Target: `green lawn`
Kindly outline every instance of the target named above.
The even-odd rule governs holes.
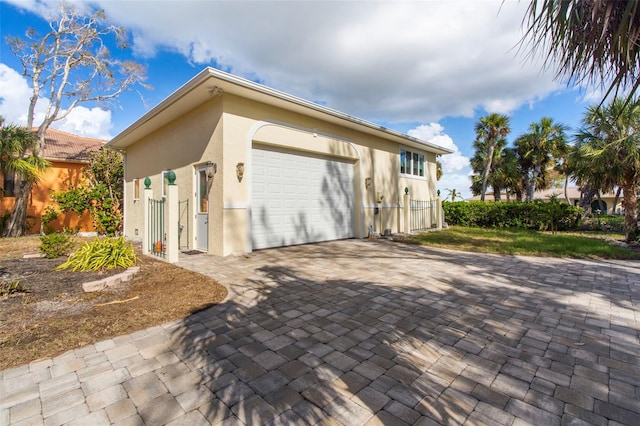
[[[430,232],[412,236],[399,240],[403,242],[464,251],[518,255],[585,258],[622,259],[640,259],[640,250],[634,250],[610,244],[616,240],[623,240],[623,235],[592,233],[588,234],[570,233],[557,233],[539,232],[517,228],[495,229],[471,228],[454,226],[439,232]]]

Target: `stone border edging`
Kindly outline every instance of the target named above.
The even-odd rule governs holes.
[[[105,289],[130,280],[132,276],[139,272],[140,268],[139,265],[135,267],[130,267],[125,271],[121,273],[95,281],[87,282],[83,284],[83,288],[85,292],[90,292],[101,291]]]

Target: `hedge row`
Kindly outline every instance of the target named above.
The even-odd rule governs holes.
[[[579,226],[581,218],[581,209],[557,200],[543,201],[537,200],[532,202],[450,202],[446,201],[442,202],[446,222],[450,225],[491,228],[500,227],[518,227],[531,229],[555,231],[573,229]]]

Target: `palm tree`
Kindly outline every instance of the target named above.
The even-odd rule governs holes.
[[[541,48],[546,58],[545,67],[555,67],[557,78],[564,78],[579,83],[601,83],[610,82],[605,98],[612,92],[617,94],[620,88],[631,88],[626,102],[629,102],[640,85],[640,4],[636,1],[604,0],[531,0],[523,24],[527,30],[520,44],[529,50],[530,55],[535,55]]]
[[[494,190],[494,194],[496,201],[500,201],[500,189],[504,189],[507,197],[507,201],[511,201],[511,196],[514,194],[519,201],[522,193],[523,183],[523,175],[520,167],[516,150],[513,148],[506,148],[501,151],[501,155],[496,162],[494,170],[490,178],[490,182]]]
[[[22,181],[30,182],[30,185],[38,181],[40,174],[51,165],[48,161],[33,154],[37,143],[37,139],[34,133],[26,129],[13,125],[5,125],[3,117],[0,117],[0,171],[4,175],[15,173],[16,177],[15,182],[15,196],[23,195],[24,188],[21,183]]]
[[[450,199],[451,202],[455,202],[457,199],[464,200],[460,192],[455,189],[448,189],[447,187],[448,194],[446,198],[448,200]]]
[[[506,135],[510,132],[509,121],[509,117],[502,114],[492,113],[486,116],[481,117],[475,125],[476,139],[474,146],[476,149],[476,155],[480,156],[482,160],[482,177],[481,200],[484,201],[490,174],[491,173],[495,155],[500,153],[500,149],[506,145]]]
[[[640,100],[634,99],[629,101],[617,98],[607,105],[601,106],[596,105],[589,107],[583,119],[583,126],[576,136],[576,151],[573,168],[576,178],[591,183],[592,189],[601,190],[612,190],[615,185],[622,187],[625,218],[625,237],[627,242],[635,242],[638,236],[637,211],[637,189],[640,182]]]
[[[436,179],[438,182],[441,178],[443,174],[443,168],[442,164],[440,160],[436,160]]]
[[[529,127],[529,132],[519,137],[515,142],[524,175],[525,185],[526,201],[532,201],[539,180],[544,181],[547,176],[545,176],[548,169],[556,165],[569,149],[566,139],[565,134],[566,127],[562,124],[554,123],[553,119],[544,116],[539,123],[532,123]]]

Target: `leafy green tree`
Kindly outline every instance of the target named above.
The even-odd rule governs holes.
[[[495,158],[500,155],[500,151],[506,144],[506,136],[510,132],[509,119],[506,115],[492,113],[486,116],[481,117],[475,125],[476,139],[473,146],[476,150],[475,163],[472,158],[472,166],[476,172],[481,172],[482,180],[481,193],[481,200],[485,201],[485,196],[489,182],[489,177],[493,169]]]
[[[27,129],[10,124],[5,126],[4,119],[0,116],[0,171],[4,177],[13,173],[16,181],[27,181],[33,183],[37,182],[41,173],[47,169],[51,164],[47,161],[34,155],[33,152],[36,142],[35,134]],[[16,197],[20,195],[21,187],[16,185],[14,189]],[[5,193],[6,188],[2,188],[0,195],[1,198]]]
[[[556,123],[550,117],[544,117],[537,123],[532,123],[529,127],[529,131],[516,139],[515,144],[519,158],[524,178],[526,201],[532,201],[539,182],[544,185],[548,180],[546,174],[556,165],[561,162],[561,158],[566,154],[569,148],[565,136],[566,127],[562,124]]]
[[[85,210],[89,210],[95,228],[99,233],[111,236],[119,234],[122,229],[122,210],[124,167],[122,156],[119,152],[108,148],[102,148],[92,155],[89,165],[83,171],[83,181],[79,186],[51,194],[63,212],[72,211],[81,215]]]
[[[620,88],[629,89],[628,102],[640,86],[640,3],[634,0],[623,1],[617,0],[531,0],[523,23],[526,31],[521,43],[533,56],[541,49],[546,58],[545,67],[555,68],[557,78],[564,78],[579,83],[596,83],[609,86],[604,99],[611,93],[618,94]]]
[[[34,157],[41,158],[44,148],[46,130],[56,121],[65,118],[80,104],[91,103],[103,106],[133,86],[144,85],[145,71],[141,65],[133,61],[119,59],[109,51],[104,40],[112,36],[120,49],[128,48],[127,35],[123,28],[107,23],[104,11],[100,10],[87,14],[80,13],[71,3],[61,2],[56,16],[52,17],[49,22],[50,32],[40,37],[33,28],[26,31],[26,39],[8,36],[6,41],[14,55],[20,60],[24,74],[30,81],[32,89],[27,115],[26,129],[36,128],[36,143],[32,152]],[[20,236],[25,230],[27,202],[33,181],[23,178],[16,182],[16,201],[5,235]],[[39,102],[45,104],[42,122],[35,123],[35,108]]]
[[[572,172],[578,181],[587,182],[593,190],[611,191],[616,185],[622,187],[625,218],[625,237],[627,242],[635,242],[639,236],[637,218],[637,190],[640,183],[640,100],[634,99],[628,102],[624,99],[616,98],[611,103],[601,106],[596,105],[589,107],[583,119],[583,126],[576,136],[576,150],[572,157]]]

